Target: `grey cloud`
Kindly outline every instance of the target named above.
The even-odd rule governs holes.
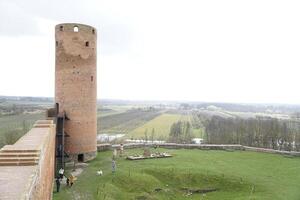
[[[31,35],[35,35],[39,33],[39,28],[38,30],[37,22],[35,18],[29,14],[23,11],[19,6],[12,2],[6,1],[1,1],[0,4],[0,35],[9,36]]]
[[[102,13],[99,7],[98,1],[82,1],[66,0],[62,1],[58,0],[50,0],[52,1],[42,0],[38,1],[32,0],[17,0],[13,1],[9,0],[2,0],[0,3],[0,36],[6,36],[37,35],[42,34],[38,26],[38,20],[39,18],[56,21],[59,23],[70,22],[86,23],[95,27],[98,29],[98,39],[101,44],[101,48],[100,52],[103,54],[121,53],[127,51],[132,41],[132,33],[129,25],[122,21],[122,18],[116,18],[113,16],[107,16]]]

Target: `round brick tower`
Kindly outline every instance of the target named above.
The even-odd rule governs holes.
[[[96,156],[97,148],[96,146],[97,142],[97,81],[96,76],[97,56],[96,52],[97,38],[97,33],[95,28],[84,24],[68,23],[56,25],[55,30],[56,59],[55,68],[55,101],[59,107],[59,112],[65,112],[68,119],[65,122],[65,132],[69,137],[65,137],[65,152],[74,157],[80,161],[86,161],[92,159]]]

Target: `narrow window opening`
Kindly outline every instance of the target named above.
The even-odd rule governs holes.
[[[93,82],[93,76],[91,76],[91,82]]]
[[[92,28],[92,33],[95,34],[95,30],[93,29]]]
[[[58,41],[56,41],[56,48],[58,45]]]
[[[88,40],[85,44],[86,47],[89,47],[89,43]]]
[[[78,154],[78,162],[84,162],[84,155],[82,154]]]
[[[56,116],[59,112],[59,103],[57,103],[55,104]]]
[[[63,31],[63,26],[60,26],[60,31]]]
[[[73,31],[75,32],[79,32],[79,30],[78,26],[74,26]]]

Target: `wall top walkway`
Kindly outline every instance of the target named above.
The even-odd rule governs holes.
[[[39,160],[43,153],[43,148],[50,138],[50,134],[54,134],[55,126],[52,120],[40,120],[42,121],[37,121],[33,128],[16,142],[14,145],[7,145],[3,147],[0,151],[0,200],[16,199],[20,200],[29,198],[30,192],[32,189],[33,182],[35,181],[38,174],[39,168]]]

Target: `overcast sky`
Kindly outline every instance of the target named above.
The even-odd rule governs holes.
[[[280,1],[272,0],[225,0],[190,1],[186,0],[153,0],[149,1],[107,0],[84,0],[80,1],[72,0],[0,0],[0,95],[35,96],[54,96],[54,71],[55,55],[54,26],[58,23],[75,22],[88,24],[98,28],[98,98],[104,98],[138,100],[178,100],[257,103],[300,103],[300,2],[285,0]]]

